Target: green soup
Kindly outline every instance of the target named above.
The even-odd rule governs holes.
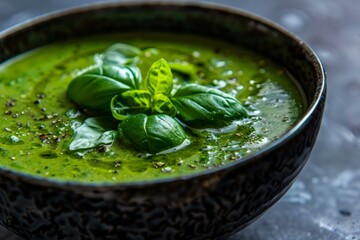
[[[235,161],[242,161],[242,158],[278,138],[292,127],[300,117],[306,105],[301,91],[289,73],[281,66],[262,56],[248,50],[229,45],[225,43],[198,37],[166,34],[133,33],[93,37],[58,43],[46,46],[24,54],[0,65],[0,110],[2,117],[0,124],[0,165],[5,168],[43,177],[69,181],[92,182],[120,182],[139,181],[185,175],[217,167]],[[191,144],[180,150],[165,154],[148,154],[137,150],[125,140],[118,140],[110,147],[101,146],[94,149],[75,151],[69,151],[69,146],[74,130],[88,117],[66,96],[66,90],[70,82],[83,69],[95,64],[97,55],[116,42],[131,44],[141,49],[148,49],[140,60],[138,65],[144,78],[151,64],[160,58],[164,58],[169,62],[186,62],[195,67],[195,76],[189,77],[173,71],[175,89],[184,84],[195,83],[216,88],[237,98],[249,110],[249,116],[222,128],[206,128],[207,122],[200,128],[186,128],[185,132]]]

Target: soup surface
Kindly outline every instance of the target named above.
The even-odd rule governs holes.
[[[89,182],[120,182],[139,181],[185,175],[226,164],[233,161],[240,161],[245,156],[259,149],[288,131],[297,121],[303,112],[306,105],[303,96],[296,83],[283,67],[256,53],[221,42],[193,36],[149,33],[129,33],[86,38],[52,44],[21,55],[0,65],[0,112],[2,116],[0,123],[0,165],[5,168],[40,176],[59,180]],[[165,154],[149,154],[138,151],[125,141],[116,140],[112,146],[102,146],[88,150],[70,151],[69,147],[74,131],[88,117],[69,98],[66,93],[68,85],[83,69],[95,64],[99,54],[113,44],[119,42],[133,45],[145,51],[138,64],[144,79],[152,63],[163,57],[168,62],[186,62],[195,68],[195,75],[191,78],[173,70],[175,89],[184,84],[195,83],[215,88],[236,97],[248,110],[249,116],[222,128],[186,128],[185,132],[191,144],[180,150]]]

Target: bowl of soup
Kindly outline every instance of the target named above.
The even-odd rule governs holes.
[[[326,91],[324,70],[316,55],[303,41],[270,21],[246,12],[221,6],[195,3],[163,3],[130,2],[87,6],[42,16],[0,33],[0,111],[2,115],[0,145],[0,225],[28,239],[222,239],[242,229],[259,217],[285,194],[307,161],[315,142],[323,114]]]

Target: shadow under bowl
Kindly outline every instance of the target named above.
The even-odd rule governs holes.
[[[0,62],[4,61],[32,49],[54,42],[96,34],[135,31],[157,31],[185,33],[213,38],[254,50],[270,58],[287,69],[296,78],[303,89],[308,103],[308,108],[296,125],[285,134],[259,151],[247,156],[240,162],[236,162],[217,168],[188,176],[134,183],[106,184],[91,184],[54,181],[0,168],[0,224],[19,235],[28,239],[190,239],[221,239],[245,227],[262,214],[271,206],[287,191],[306,162],[314,145],[320,125],[324,108],[326,91],[324,71],[318,59],[311,49],[299,39],[275,24],[246,12],[214,5],[191,3],[146,3],[136,2],[95,5],[78,8],[44,16],[14,27],[0,34]]]

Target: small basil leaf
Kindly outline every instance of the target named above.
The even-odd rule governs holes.
[[[109,145],[113,143],[116,137],[117,133],[116,131],[111,129],[117,129],[114,125],[113,119],[106,117],[95,117],[86,119],[82,125],[74,130],[72,141],[69,146],[69,150],[74,151],[74,150],[89,149],[104,144]]]
[[[186,62],[170,62],[168,63],[173,73],[176,72],[180,73],[180,75],[187,75],[186,80],[191,81],[196,81],[198,78],[197,74],[197,70],[194,65]]]
[[[67,91],[69,97],[82,108],[103,112],[108,112],[111,100],[114,96],[128,90],[138,89],[141,80],[140,70],[136,67],[121,67],[109,65],[107,66],[100,66],[87,71],[73,79],[69,85]]]
[[[120,95],[116,95],[111,101],[111,106],[110,104],[112,114],[115,119],[122,120],[126,119],[130,115],[134,115],[140,113],[150,113],[151,107],[151,95],[148,91],[142,90],[133,90],[124,92]]]
[[[157,113],[161,113],[166,114],[171,116],[175,116],[177,111],[175,106],[172,103],[168,97],[162,94],[157,94],[153,96],[153,111]]]
[[[237,99],[228,94],[216,89],[195,84],[189,84],[178,89],[171,100],[177,109],[179,118],[183,121],[188,123],[206,124],[214,125],[218,126],[227,124],[231,120],[240,119],[247,116],[247,111]]]
[[[101,63],[105,65],[117,65],[121,66],[128,65],[136,65],[139,61],[139,55],[141,54],[141,50],[138,48],[134,46],[126,44],[120,43],[118,43],[111,46],[106,50],[102,53],[101,58],[102,62]]]
[[[149,70],[145,79],[145,82],[148,89],[152,95],[159,94],[170,95],[171,91],[173,87],[173,78],[171,70],[169,66],[166,61],[162,58],[157,61],[153,63]]]
[[[174,148],[181,145],[187,140],[186,135],[184,131],[180,125],[176,120],[169,116],[164,114],[160,114],[148,116],[144,114],[136,114],[138,115],[131,116],[127,118],[119,125],[122,130],[123,134],[131,141],[138,150],[143,151],[150,153],[158,153],[170,149]]]

